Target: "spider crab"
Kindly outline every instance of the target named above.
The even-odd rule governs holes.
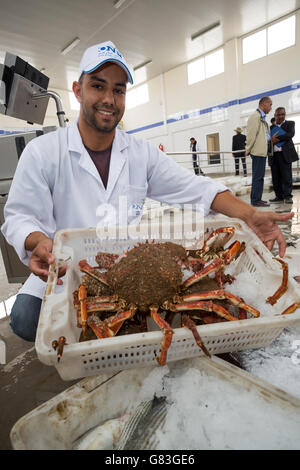
[[[74,303],[77,313],[77,326],[82,327],[83,340],[89,339],[90,330],[98,338],[105,338],[115,336],[126,321],[130,321],[138,316],[143,320],[142,330],[146,330],[146,316],[149,314],[162,331],[164,336],[161,347],[160,357],[156,358],[160,366],[166,364],[168,350],[172,341],[173,331],[167,319],[178,313],[182,313],[181,325],[191,330],[196,342],[206,355],[211,356],[198,333],[195,321],[202,316],[204,324],[214,321],[235,321],[239,319],[247,318],[247,312],[256,317],[260,315],[259,311],[243,302],[240,298],[224,290],[223,282],[232,282],[232,278],[224,274],[224,268],[244,250],[244,243],[235,240],[226,250],[223,245],[234,235],[235,227],[223,227],[211,232],[200,250],[187,250],[180,245],[171,242],[157,243],[140,243],[131,249],[122,257],[107,253],[98,253],[96,260],[99,266],[91,267],[85,259],[79,262],[78,267],[85,274],[79,287],[74,293]],[[238,307],[239,313],[238,317],[231,314],[224,306],[220,305],[221,300]],[[193,274],[183,281],[183,269],[192,269]],[[202,281],[213,283],[213,289],[203,290]],[[166,318],[161,317],[161,313],[166,313]],[[209,279],[213,274],[215,279]]]

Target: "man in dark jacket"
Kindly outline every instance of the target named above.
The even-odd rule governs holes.
[[[246,136],[241,132],[243,132],[242,128],[238,127],[235,129],[236,135],[233,136],[232,143],[232,151],[241,150],[245,150],[246,144]],[[245,176],[247,176],[247,171],[246,162],[245,151],[244,151],[240,153],[234,153],[233,156],[235,160],[235,175],[238,176],[239,174],[239,160],[241,157],[243,167],[244,175]]]
[[[269,159],[269,163],[271,167],[272,178],[275,195],[275,198],[270,200],[270,202],[284,202],[289,204],[293,204],[292,193],[292,162],[297,161],[299,158],[292,139],[295,133],[295,122],[291,121],[285,120],[286,114],[284,107],[278,107],[275,112],[275,125],[271,126],[271,130],[273,147],[273,155]],[[284,131],[283,134],[277,127]]]

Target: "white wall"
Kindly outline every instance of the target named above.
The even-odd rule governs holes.
[[[296,45],[247,64],[242,64],[242,38],[234,38],[224,45],[224,53],[225,69],[224,73],[192,85],[188,85],[187,76],[187,64],[183,64],[163,75],[164,90],[158,77],[148,82],[150,102],[127,111],[124,116],[124,126],[127,131],[133,131],[138,136],[148,139],[155,145],[163,144],[166,151],[172,152],[189,151],[189,139],[192,135],[197,139],[203,151],[207,151],[206,140],[206,135],[211,133],[220,132],[220,150],[231,151],[232,138],[236,126],[246,126],[248,117],[257,107],[258,99],[227,107],[218,108],[219,105],[223,105],[233,100],[239,100],[259,94],[268,94],[273,90],[300,82],[300,11],[296,11]],[[294,115],[300,114],[300,87],[287,92],[272,94],[273,110],[278,106],[286,106],[287,115]],[[165,111],[168,119],[176,117],[177,121],[166,125],[162,125],[144,130],[139,130],[145,126],[150,126],[163,120],[162,95],[164,91]],[[211,112],[199,115],[198,111],[211,107],[216,108]],[[186,157],[173,157],[178,161],[183,161]],[[202,161],[207,164],[207,157],[201,157]],[[274,115],[271,110],[269,120]],[[183,119],[186,114],[189,118]],[[212,166],[209,171],[214,171]]]

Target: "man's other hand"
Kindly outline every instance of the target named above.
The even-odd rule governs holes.
[[[30,257],[29,264],[29,268],[31,271],[33,273],[45,282],[47,282],[48,277],[49,273],[49,266],[55,262],[55,258],[52,252],[53,246],[53,240],[45,236],[46,235],[41,236],[36,232],[28,236],[25,243],[26,249],[30,250],[31,247],[34,246]],[[62,277],[66,271],[66,267],[59,267],[58,278]],[[61,279],[58,279],[57,284],[61,285],[63,283]]]

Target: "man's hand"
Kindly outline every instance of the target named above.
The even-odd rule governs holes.
[[[275,144],[281,141],[279,140],[275,135],[271,137],[271,140],[273,144]]]
[[[285,253],[286,243],[282,233],[279,228],[276,222],[284,222],[290,220],[294,215],[292,212],[284,214],[278,214],[274,212],[265,211],[254,211],[245,221],[247,224],[257,235],[263,242],[270,251],[272,250],[274,245],[275,241],[277,241],[279,248],[279,256],[283,257]]]
[[[286,242],[276,222],[284,222],[289,220],[293,217],[294,213],[290,212],[285,214],[278,214],[274,212],[266,211],[257,211],[256,209],[245,202],[232,195],[229,191],[224,191],[224,192],[217,194],[211,206],[212,210],[216,211],[231,217],[239,218],[245,222],[256,234],[271,251],[276,240],[279,246],[279,254],[282,258],[285,254]]]
[[[39,232],[34,232],[28,236],[25,242],[25,248],[30,251],[32,251],[31,256],[29,262],[29,269],[37,276],[45,282],[47,282],[49,271],[49,266],[55,262],[55,258],[52,252],[53,244],[53,240],[47,237],[43,234]],[[65,274],[67,268],[59,268],[58,278]],[[62,284],[62,280],[58,279],[57,284]]]

